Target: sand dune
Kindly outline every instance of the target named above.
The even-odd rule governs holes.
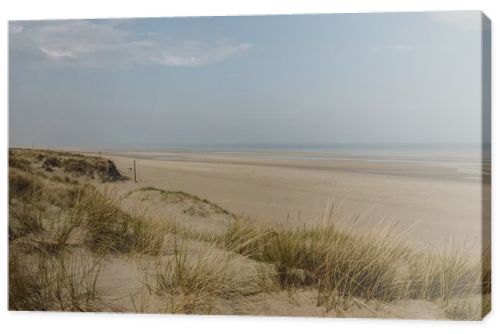
[[[92,311],[346,317],[377,317],[431,319],[480,319],[489,309],[488,267],[482,272],[481,264],[488,265],[487,258],[480,258],[461,244],[437,251],[448,236],[473,242],[479,251],[478,220],[467,222],[463,215],[473,215],[477,183],[454,176],[440,183],[413,171],[411,176],[339,171],[335,161],[299,160],[285,164],[268,156],[260,158],[232,155],[229,159],[219,154],[185,155],[185,160],[136,159],[139,181],[134,183],[131,156],[98,157],[57,151],[10,149],[9,154],[9,215],[9,308],[15,310]],[[376,168],[395,171],[407,168],[399,164],[376,161]],[[342,160],[342,164],[356,164],[359,170],[374,167],[372,161]],[[449,218],[455,215],[466,228],[459,230]],[[433,238],[415,237],[425,232]]]

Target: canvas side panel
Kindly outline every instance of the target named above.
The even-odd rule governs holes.
[[[482,17],[482,63],[481,67],[482,95],[482,183],[482,246],[483,250],[482,265],[482,284],[483,288],[482,305],[482,317],[486,316],[491,310],[491,169],[491,78],[491,20],[483,14]]]

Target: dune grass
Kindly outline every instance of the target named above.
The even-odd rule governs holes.
[[[190,257],[186,249],[183,245],[176,242],[174,253],[172,257],[163,262],[158,263],[154,275],[147,280],[147,285],[149,292],[162,296],[166,296],[169,303],[169,311],[172,313],[198,313],[209,314],[213,312],[216,298],[224,295],[228,296],[230,292],[226,284],[226,279],[227,259],[211,256],[209,253],[195,259]]]
[[[334,225],[319,226],[308,229],[281,230],[258,228],[248,223],[236,221],[228,230],[226,234],[219,238],[219,243],[228,249],[261,262],[273,264],[275,271],[276,286],[283,290],[299,287],[314,287],[318,289],[317,303],[329,309],[336,308],[350,298],[375,299],[388,302],[401,299],[422,299],[445,302],[452,298],[479,294],[481,285],[478,268],[471,265],[467,254],[456,247],[451,246],[445,251],[436,254],[419,253],[412,250],[390,233],[350,233]]]
[[[43,190],[43,186],[39,178],[35,174],[27,172],[24,172],[18,169],[10,169],[9,172],[9,200],[16,199],[21,199],[27,202],[33,202],[33,200],[38,198]]]
[[[89,258],[81,259],[72,257],[39,255],[29,258],[29,262],[25,258],[21,258],[21,254],[11,251],[9,258],[9,310],[32,310],[43,311],[47,310],[68,311],[99,311],[96,285],[100,269],[100,260],[94,260],[89,263]]]
[[[24,168],[11,168],[9,175],[9,308],[15,310],[54,310],[85,311],[101,309],[97,282],[103,258],[107,256],[126,256],[137,254],[150,257],[154,265],[145,272],[148,293],[166,301],[169,313],[216,313],[219,301],[242,302],[250,294],[311,289],[316,292],[316,305],[328,311],[335,309],[339,315],[353,299],[375,300],[387,303],[403,299],[429,300],[442,305],[448,318],[475,319],[491,308],[487,297],[491,294],[489,251],[485,252],[484,267],[474,263],[463,249],[451,243],[440,251],[419,252],[407,246],[391,227],[377,231],[356,232],[329,220],[315,227],[290,229],[264,227],[236,216],[208,201],[183,192],[169,192],[149,187],[139,191],[158,191],[162,194],[201,202],[230,215],[233,221],[223,234],[202,235],[179,228],[167,221],[157,222],[142,216],[126,213],[121,206],[121,197],[105,188],[67,178],[44,177],[33,172],[32,166],[17,157],[16,164]],[[250,276],[233,268],[235,256],[260,266],[259,272]],[[205,243],[207,250],[195,254],[184,245],[189,240]],[[173,236],[173,254],[167,253],[167,245]],[[51,161],[50,166],[56,168],[58,164]],[[479,298],[481,293],[487,298]]]
[[[244,305],[247,297],[264,291],[263,278],[267,273],[258,270],[260,266],[241,256],[224,251],[212,244],[206,246],[194,252],[188,246],[189,241],[174,236],[172,254],[157,260],[152,273],[146,275],[145,285],[150,294],[163,297],[166,303],[167,311],[171,313],[206,314],[217,313],[220,302]]]
[[[19,205],[12,208],[9,212],[9,240],[13,240],[33,233],[37,233],[44,230],[43,226],[41,222],[41,217],[40,213],[34,210],[32,206],[26,203],[24,203]]]
[[[143,187],[137,190],[133,190],[127,194],[130,195],[136,192],[143,192],[152,191],[160,193],[163,197],[167,199],[171,199],[182,202],[188,200],[198,204],[198,205],[203,204],[207,206],[216,213],[220,214],[224,214],[232,217],[233,218],[237,218],[236,216],[227,210],[217,204],[193,194],[182,191],[169,191],[150,186],[146,186],[148,187]],[[207,214],[204,210],[192,206],[184,212],[191,215],[200,214]]]
[[[98,294],[96,287],[100,265],[100,260],[108,254],[119,253],[133,254],[137,253],[155,256],[162,252],[165,233],[165,227],[144,218],[127,214],[119,208],[119,197],[110,191],[101,191],[85,180],[81,183],[67,177],[55,179],[37,172],[31,161],[17,156],[15,166],[19,166],[19,159],[27,164],[29,168],[23,165],[23,170],[15,167],[9,169],[9,308],[13,310],[47,310],[88,311],[100,309]],[[30,157],[31,153],[23,151],[24,156]]]
[[[106,252],[110,251],[124,253],[134,252],[152,255],[157,255],[161,253],[165,233],[169,227],[169,224],[162,225],[153,222],[142,217],[134,216],[123,212],[119,206],[120,198],[115,194],[108,192],[101,193],[97,190],[93,189],[81,200],[79,208],[84,215],[83,219],[83,223],[87,231],[87,244],[91,250],[102,252]]]
[[[43,183],[35,175],[21,171],[16,169],[9,172],[9,241],[32,233],[36,233],[42,231],[43,227],[39,210],[36,205],[43,193]],[[13,201],[17,201],[17,205],[11,205]]]

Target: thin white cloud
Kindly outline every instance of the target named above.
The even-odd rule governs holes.
[[[67,58],[77,58],[76,54],[75,53],[71,51],[59,50],[50,50],[46,48],[42,47],[40,47],[40,51],[44,54],[49,58],[55,60],[57,60]]]
[[[224,41],[173,40],[164,35],[157,33],[135,33],[125,29],[114,21],[98,22],[76,20],[74,21],[48,22],[36,22],[22,26],[18,24],[11,24],[11,31],[16,34],[11,37],[10,47],[15,50],[33,55],[53,64],[64,66],[100,67],[144,64],[193,67],[206,65],[223,61],[247,51],[253,46],[248,43],[232,43]],[[19,32],[19,27],[24,27]]]
[[[168,66],[199,66],[219,62],[243,52],[252,47],[250,44],[229,45],[222,43],[212,45],[196,42],[189,42],[187,43],[182,43],[170,49],[166,49],[162,51],[158,58],[154,60],[161,64]]]

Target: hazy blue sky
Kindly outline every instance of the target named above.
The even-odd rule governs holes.
[[[481,17],[479,12],[452,13],[351,14],[291,16],[44,21],[18,21],[10,23],[10,114],[10,145],[109,147],[154,146],[183,144],[260,143],[474,143],[480,142]]]

